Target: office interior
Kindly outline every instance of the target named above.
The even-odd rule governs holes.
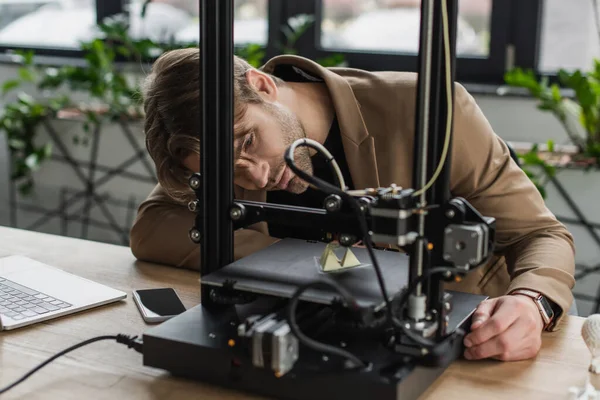
[[[156,184],[153,161],[146,155],[140,110],[136,89],[158,55],[165,50],[199,43],[199,10],[197,0],[0,0],[0,217],[0,225],[128,247],[128,232],[138,207]],[[595,272],[600,253],[600,215],[597,204],[600,193],[600,174],[593,154],[583,163],[572,133],[586,137],[586,129],[575,115],[567,126],[553,111],[539,106],[543,102],[530,85],[548,84],[544,93],[577,104],[577,90],[561,81],[561,73],[597,74],[600,54],[600,30],[597,3],[590,0],[461,0],[458,23],[456,78],[473,95],[496,133],[516,150],[522,164],[543,193],[546,203],[575,236],[578,279],[574,291],[579,315],[586,316],[600,311],[600,270]],[[298,54],[331,66],[343,66],[372,70],[416,70],[419,30],[420,0],[235,0],[235,52],[258,66],[271,57],[281,54]],[[60,86],[39,87],[41,80],[51,81],[69,68],[83,72],[71,74]],[[518,70],[533,77],[520,85],[513,82]],[[8,132],[7,127],[21,123],[27,128]],[[592,151],[599,144],[592,139],[585,151]],[[63,95],[69,98],[69,107],[60,106]],[[41,117],[41,110],[54,110],[53,115]],[[114,77],[127,77],[123,83]]]

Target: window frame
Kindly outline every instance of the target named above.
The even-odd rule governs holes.
[[[515,66],[537,70],[539,55],[542,17],[542,0],[492,0],[492,10],[490,22],[490,43],[488,57],[462,56],[456,58],[456,80],[467,84],[504,85],[504,72]],[[268,0],[268,39],[265,45],[265,60],[280,54],[277,43],[283,43],[284,37],[281,27],[289,18],[299,14],[307,14],[315,16],[315,22],[296,43],[297,54],[314,60],[336,54],[343,54],[350,67],[369,70],[395,70],[417,72],[418,55],[348,50],[333,50],[321,48],[319,41],[321,26],[320,21],[323,11],[323,0]],[[77,49],[67,49],[0,45],[0,55],[9,54],[15,50],[34,50],[37,56],[50,56],[54,58],[82,59],[83,55],[82,51]],[[96,0],[97,21],[124,11],[122,0]]]
[[[530,0],[526,1],[518,0],[511,0],[511,35],[509,44],[513,46],[514,50],[514,60],[508,64],[509,67],[520,67],[526,69],[532,69],[537,71],[540,57],[543,9],[543,0]]]

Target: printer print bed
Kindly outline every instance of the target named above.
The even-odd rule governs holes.
[[[234,282],[233,287],[237,290],[259,294],[290,298],[299,286],[316,280],[335,281],[345,287],[357,300],[361,306],[379,306],[384,303],[372,263],[366,248],[352,248],[353,252],[360,262],[359,266],[335,273],[325,273],[321,271],[319,261],[326,244],[319,242],[310,242],[298,239],[286,238],[266,248],[234,262],[213,273],[208,274],[201,279],[203,284],[213,286],[222,286],[227,282]],[[393,251],[374,250],[382,272],[388,294],[391,297],[407,285],[409,260],[407,255]],[[307,290],[301,297],[302,300],[325,304],[329,304],[340,295],[328,287]]]

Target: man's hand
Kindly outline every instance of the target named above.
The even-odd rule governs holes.
[[[473,315],[473,321],[470,333],[465,337],[464,342],[466,349],[464,354],[465,358],[470,360],[492,358],[504,361],[512,361],[523,360],[535,357],[541,348],[541,334],[544,326],[542,317],[537,307],[531,298],[520,295],[507,295],[482,302]]]

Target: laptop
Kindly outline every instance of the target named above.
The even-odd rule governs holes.
[[[126,298],[126,293],[74,275],[24,256],[17,255],[0,258],[0,330],[11,330],[121,300]]]

